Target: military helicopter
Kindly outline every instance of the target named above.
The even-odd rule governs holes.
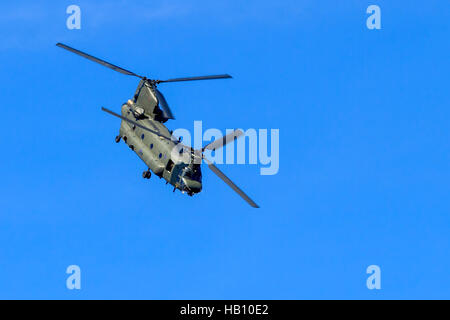
[[[202,191],[202,182],[201,165],[204,160],[212,171],[246,201],[251,207],[258,208],[260,207],[210,161],[204,155],[205,150],[215,150],[235,140],[244,134],[241,130],[236,130],[219,139],[215,140],[199,150],[195,150],[188,146],[182,144],[180,139],[173,136],[171,131],[163,124],[170,119],[175,119],[163,94],[158,90],[157,86],[162,83],[219,79],[228,79],[233,77],[227,74],[177,78],[165,80],[153,80],[122,68],[83,52],[61,43],[56,43],[58,47],[62,48],[123,74],[141,78],[133,98],[122,105],[121,115],[103,107],[102,110],[122,120],[118,136],[114,139],[117,144],[122,140],[135,152],[148,168],[142,175],[144,179],[150,179],[152,173],[174,186],[174,192],[178,189],[191,196]]]

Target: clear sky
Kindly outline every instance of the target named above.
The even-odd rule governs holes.
[[[2,101],[2,138],[0,142],[0,298],[274,299],[333,298],[450,298],[450,206],[449,61],[450,7],[447,1],[385,1],[381,0],[313,1],[95,1],[20,1],[0,4],[0,89]],[[260,176],[261,165],[223,165],[219,167],[260,204],[261,209],[252,209],[205,167],[203,171],[203,192],[192,198],[175,192],[158,179],[143,180],[141,174],[146,166],[123,144],[114,144],[120,122],[99,110],[102,105],[116,111],[133,95],[138,79],[116,73],[54,46],[60,41],[152,78],[161,78],[229,72],[235,79],[161,85],[177,119],[167,123],[170,128],[193,128],[193,120],[202,120],[205,128],[272,128],[280,130],[280,171],[275,176]],[[71,291],[66,288],[66,266],[79,264],[82,274],[82,289]],[[72,3],[81,6],[81,30],[66,29],[66,7]],[[366,289],[366,267],[379,264],[382,273],[381,290]],[[373,3],[381,7],[382,30],[368,30],[366,8]]]

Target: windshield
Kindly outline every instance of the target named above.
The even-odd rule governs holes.
[[[198,164],[194,164],[193,167],[186,170],[184,175],[188,178],[191,178],[189,179],[200,181],[202,177],[201,172],[200,165]]]

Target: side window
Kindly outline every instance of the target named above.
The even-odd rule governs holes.
[[[170,174],[173,168],[174,164],[172,160],[169,160],[167,164],[166,169]]]

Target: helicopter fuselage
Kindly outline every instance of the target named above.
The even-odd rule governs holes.
[[[130,100],[122,106],[122,116],[154,130],[153,134],[141,128],[126,121],[122,120],[121,123],[119,136],[138,156],[156,176],[165,180],[174,187],[174,191],[178,189],[190,195],[198,193],[202,190],[201,171],[199,164],[189,163],[192,161],[183,161],[182,152],[189,152],[179,141],[173,138],[171,133],[164,124],[144,115],[136,117],[136,111],[139,107]],[[143,173],[144,178],[150,178],[149,170]]]

